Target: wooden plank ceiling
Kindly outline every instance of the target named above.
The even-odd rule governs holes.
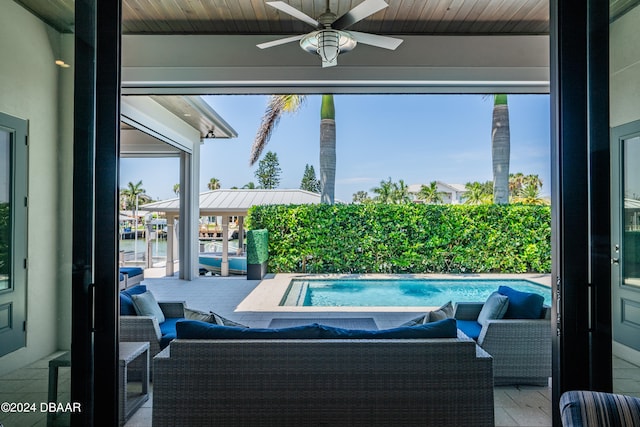
[[[549,0],[386,0],[390,6],[348,28],[357,31],[390,34],[549,34]],[[122,0],[123,34],[299,34],[309,32],[311,27],[265,4],[265,0]],[[15,0],[61,31],[73,32],[73,0]],[[284,0],[289,4],[315,19],[326,10],[326,0]],[[330,0],[331,10],[339,16],[360,4],[363,0]]]

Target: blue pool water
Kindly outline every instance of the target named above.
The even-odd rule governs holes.
[[[533,292],[544,296],[546,305],[551,305],[551,288],[526,280],[468,279],[405,279],[391,280],[369,279],[337,279],[333,280],[309,279],[302,280],[293,279],[280,305],[337,307],[346,306],[372,307],[433,306],[441,306],[449,301],[458,302],[468,302],[485,301],[489,295],[503,285],[525,292]]]

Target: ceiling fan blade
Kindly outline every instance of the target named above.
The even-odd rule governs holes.
[[[263,43],[257,45],[258,48],[263,49],[264,49],[284,44],[295,41],[300,40],[305,35],[297,35],[295,36],[289,37],[272,41]]]
[[[342,16],[332,23],[331,27],[335,29],[344,29],[377,12],[389,6],[384,0],[366,0]]]
[[[302,21],[307,23],[312,26],[319,27],[320,23],[314,19],[297,9],[282,1],[269,1],[265,3]]]
[[[391,50],[394,50],[404,41],[401,39],[362,32],[348,31],[358,43],[361,43],[374,46]]]

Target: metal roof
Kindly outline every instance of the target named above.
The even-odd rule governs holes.
[[[249,208],[255,205],[300,204],[320,204],[320,194],[298,189],[220,189],[201,193],[199,199],[200,216],[233,215],[246,215]],[[179,213],[179,198],[174,198],[143,205],[142,208],[148,211],[175,213]]]
[[[449,189],[453,190],[457,192],[467,192],[465,184],[453,184],[447,183],[440,181],[435,182],[441,187],[445,187]],[[408,191],[412,193],[418,193],[421,189],[422,185],[429,185],[427,184],[409,184],[408,187]]]
[[[629,198],[625,198],[624,201],[624,205],[625,209],[640,209],[640,200],[633,199]]]

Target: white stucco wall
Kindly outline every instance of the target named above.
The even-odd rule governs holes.
[[[70,203],[71,191],[69,178],[72,172],[69,155],[72,144],[68,131],[69,119],[59,114],[60,100],[59,91],[60,85],[61,73],[73,73],[72,68],[62,69],[54,64],[55,57],[60,51],[61,36],[21,7],[11,1],[3,1],[0,6],[0,111],[10,115],[29,120],[29,185],[28,243],[27,346],[0,358],[0,375],[33,362],[60,348],[58,324],[67,324],[67,319],[59,314],[67,309],[58,306],[60,280],[70,281],[70,271],[61,278],[61,272],[70,253],[70,220],[59,221],[60,216],[70,215]],[[66,123],[65,140],[61,142],[61,123]],[[64,107],[72,111],[72,105],[67,95]],[[63,343],[68,346],[68,334]],[[61,191],[61,182],[67,186]]]
[[[611,128],[640,119],[640,30],[640,7],[636,7],[610,25],[610,71],[611,75],[610,84],[610,118]]]

